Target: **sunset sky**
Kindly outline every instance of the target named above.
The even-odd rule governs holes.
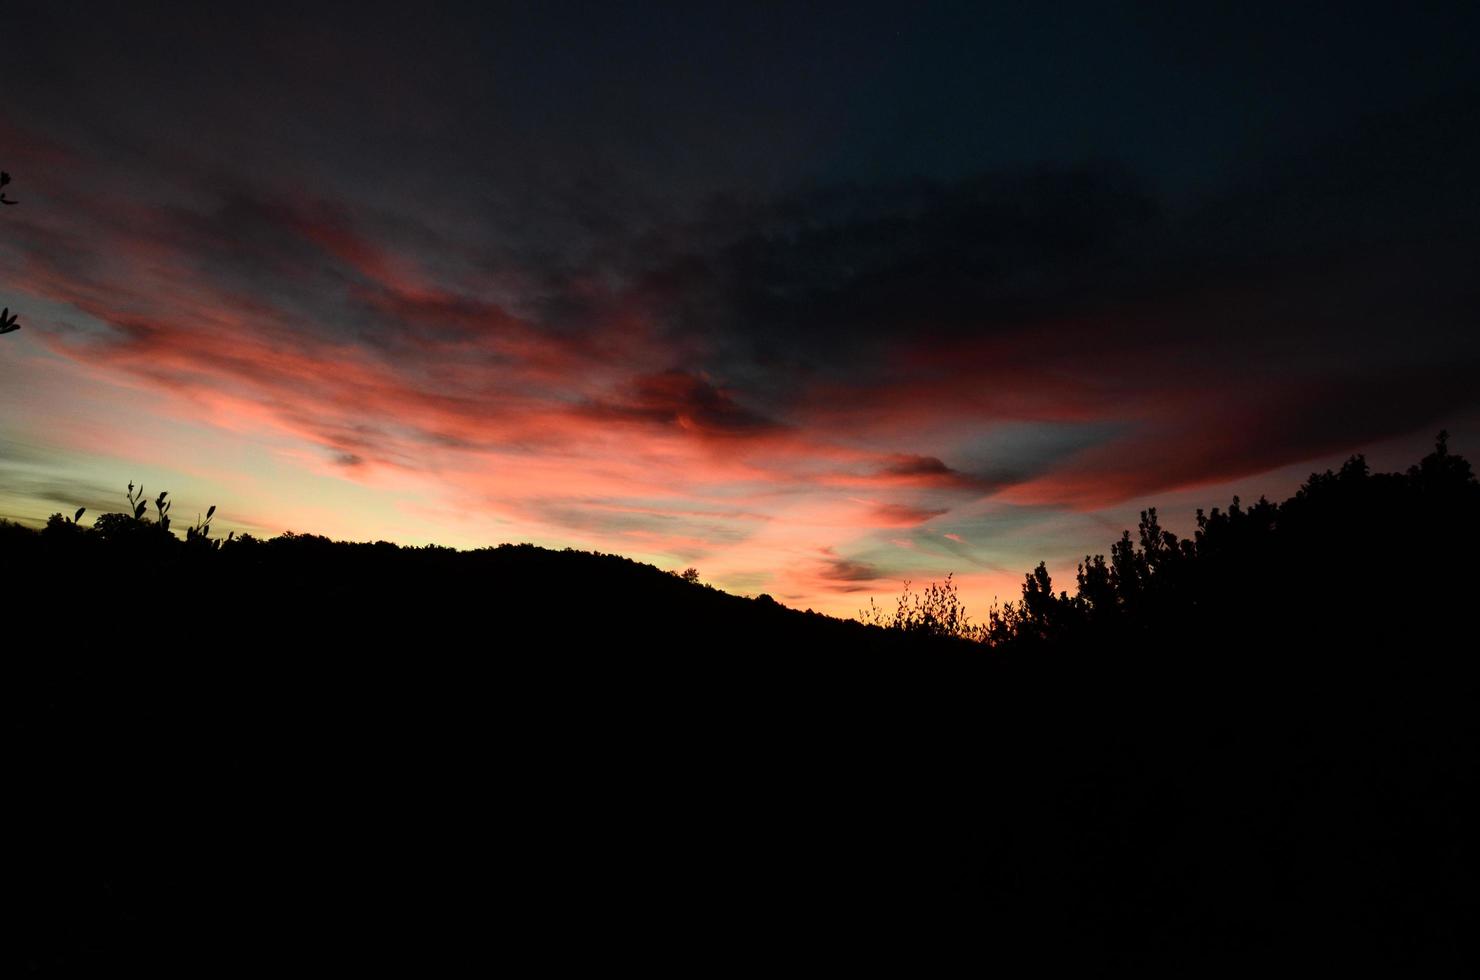
[[[54,512],[123,510],[126,483],[172,494],[177,525],[217,504],[219,529],[470,547],[520,541],[614,552],[674,570],[693,565],[717,587],[844,615],[953,571],[976,619],[1041,559],[1071,590],[1075,558],[1104,551],[1147,504],[1185,533],[1194,508],[1292,492],[1306,474],[1365,451],[1377,466],[1407,466],[1447,427],[1455,450],[1480,456],[1480,57],[1480,6],[1272,4],[601,4],[271,5],[240,12],[23,2],[0,7],[0,159],[15,206],[0,208],[0,304],[20,313],[22,330],[0,337],[0,516],[37,525]]]

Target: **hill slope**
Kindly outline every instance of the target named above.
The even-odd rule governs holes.
[[[1292,501],[1210,514],[1190,544],[1149,533],[1114,550],[1104,582],[1090,572],[1072,597],[1029,575],[1022,604],[997,619],[991,647],[828,619],[715,592],[620,558],[514,547],[472,552],[336,544],[305,535],[207,550],[114,521],[113,533],[0,529],[0,556],[12,628],[2,692],[26,843],[13,888],[30,967],[216,974],[291,963],[457,968],[536,954],[551,965],[590,960],[686,969],[722,963],[828,962],[966,951],[981,966],[1025,949],[1040,963],[1082,959],[1103,972],[1299,957],[1459,968],[1473,957],[1467,911],[1476,883],[1476,677],[1472,623],[1479,491],[1467,465],[1441,448],[1406,474],[1370,474],[1360,461],[1312,479]]]

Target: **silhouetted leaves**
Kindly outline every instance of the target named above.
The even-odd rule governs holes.
[[[18,314],[10,314],[8,307],[0,309],[0,335],[11,333],[19,330]],[[0,187],[7,185],[12,181],[8,172],[0,172]],[[17,202],[7,197],[4,193],[0,191],[0,204],[7,205],[13,205]]]
[[[961,601],[952,575],[947,575],[942,583],[931,583],[920,593],[913,592],[908,581],[904,582],[893,613],[887,613],[871,599],[869,608],[860,611],[859,618],[863,622],[907,635],[972,640],[984,638],[983,628],[972,624]]]

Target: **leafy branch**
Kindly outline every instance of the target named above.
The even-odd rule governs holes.
[[[17,322],[19,314],[11,314],[7,307],[0,311],[0,335],[18,331],[20,327]],[[12,181],[9,173],[0,171],[0,188]],[[0,190],[0,204],[11,205],[18,203],[8,197]]]

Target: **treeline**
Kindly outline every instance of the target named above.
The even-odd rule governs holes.
[[[1155,507],[1143,511],[1134,537],[1128,529],[1106,554],[1087,555],[1077,568],[1074,591],[1056,588],[1044,563],[1025,576],[1020,600],[992,608],[983,624],[972,623],[950,578],[916,593],[906,591],[888,613],[873,604],[859,616],[864,622],[913,637],[974,640],[1006,653],[1045,648],[1075,650],[1136,639],[1193,640],[1252,616],[1288,628],[1307,622],[1328,630],[1339,626],[1338,611],[1361,608],[1383,623],[1382,608],[1417,599],[1431,609],[1472,575],[1470,546],[1480,540],[1480,486],[1467,459],[1448,452],[1447,433],[1440,433],[1434,451],[1403,473],[1373,473],[1362,455],[1352,456],[1339,470],[1312,474],[1292,498],[1278,504],[1263,498],[1246,508],[1236,496],[1227,510],[1197,511],[1194,535],[1183,539],[1162,527]],[[717,602],[675,584],[698,585],[697,571],[674,577],[616,555],[505,545],[466,552],[438,546],[407,548],[385,542],[353,543],[289,532],[274,538],[212,534],[213,506],[180,539],[171,529],[167,492],[151,501],[129,484],[130,512],[103,514],[88,528],[80,509],[71,519],[54,513],[40,534],[0,522],[0,544],[5,559],[44,569],[86,562],[146,562],[157,571],[184,563],[192,576],[264,574],[287,580],[308,576],[323,590],[350,596],[389,578],[412,590],[431,585],[456,591],[470,581],[512,576],[542,583],[549,598],[606,606],[602,592],[646,589],[670,602]],[[757,604],[776,606],[766,595]]]
[[[1026,575],[1019,600],[991,609],[984,624],[971,623],[950,580],[915,595],[907,589],[889,614],[874,606],[862,613],[863,620],[906,633],[949,635],[980,641],[1005,654],[1045,649],[1090,654],[1096,649],[1130,643],[1192,644],[1221,642],[1255,621],[1266,643],[1276,645],[1306,632],[1334,636],[1355,626],[1367,635],[1393,628],[1416,628],[1413,618],[1458,614],[1468,607],[1462,596],[1475,578],[1475,545],[1480,542],[1480,486],[1468,461],[1448,451],[1446,432],[1439,433],[1434,451],[1403,473],[1373,473],[1362,455],[1354,455],[1338,470],[1312,474],[1292,498],[1278,504],[1263,498],[1246,508],[1236,496],[1227,510],[1197,511],[1194,535],[1183,539],[1162,527],[1155,507],[1142,511],[1135,537],[1128,529],[1106,554],[1087,555],[1077,567],[1074,592],[1056,588],[1044,562]]]

